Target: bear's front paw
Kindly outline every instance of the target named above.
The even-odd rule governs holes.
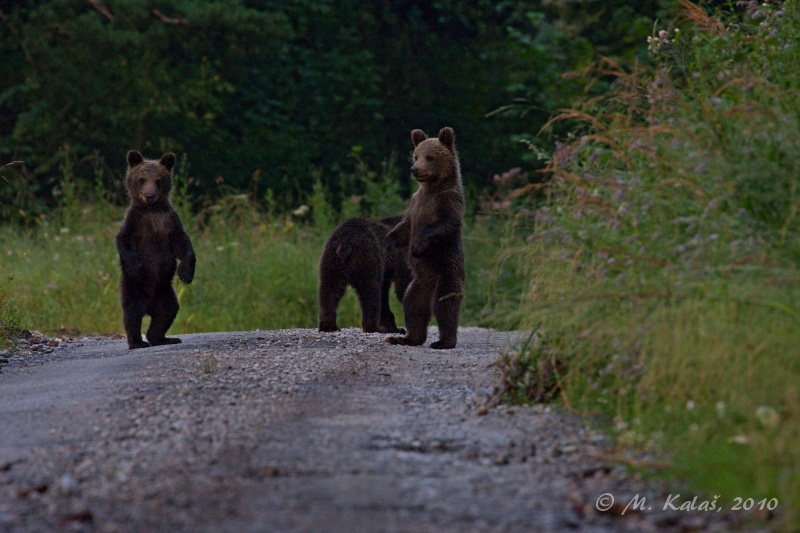
[[[185,263],[182,262],[178,268],[177,275],[180,281],[185,284],[188,284],[192,282],[194,274],[194,270],[188,267],[184,267]]]
[[[403,226],[402,223],[389,231],[383,239],[384,247],[405,248],[409,243],[409,234],[407,226]]]

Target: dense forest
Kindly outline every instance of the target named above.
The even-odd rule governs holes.
[[[652,0],[637,2],[584,0],[494,1],[320,0],[262,1],[228,0],[197,2],[189,0],[62,0],[19,2],[1,0],[0,9],[0,167],[5,165],[0,193],[0,217],[24,222],[56,205],[65,183],[117,203],[125,202],[121,184],[126,151],[135,147],[151,158],[172,150],[182,159],[181,171],[191,178],[190,196],[195,204],[226,191],[248,191],[257,202],[268,194],[288,207],[303,202],[317,179],[337,198],[351,191],[341,191],[342,175],[364,160],[376,166],[392,159],[404,169],[411,128],[433,131],[450,124],[458,135],[465,181],[472,192],[490,184],[493,175],[520,165],[530,169],[542,164],[528,140],[546,152],[554,139],[536,137],[546,120],[584,91],[585,81],[565,74],[582,69],[602,55],[630,65],[646,55],[646,38],[671,3]],[[405,171],[395,177],[407,185]]]

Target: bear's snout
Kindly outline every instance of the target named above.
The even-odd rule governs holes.
[[[159,188],[157,184],[152,180],[148,180],[140,187],[139,191],[139,195],[142,200],[143,201],[148,204],[152,204],[158,201],[159,197]]]
[[[416,181],[420,183],[425,183],[423,182],[429,181],[431,176],[430,173],[423,168],[417,167],[415,164],[410,170],[411,174]]]

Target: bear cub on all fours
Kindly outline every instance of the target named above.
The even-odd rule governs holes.
[[[459,314],[464,295],[465,270],[461,236],[465,206],[465,200],[453,130],[447,127],[440,130],[438,138],[428,138],[423,131],[416,129],[411,134],[414,149],[411,173],[420,186],[413,196],[401,222],[386,237],[387,243],[400,247],[406,247],[413,277],[403,299],[406,333],[404,337],[386,337],[387,343],[416,346],[423,344],[427,337],[427,328],[432,314],[436,317],[439,329],[439,340],[431,344],[431,348],[447,349],[456,347]]]
[[[172,185],[172,170],[176,160],[173,153],[164,154],[159,160],[145,160],[138,151],[133,150],[127,153],[128,170],[125,183],[130,197],[130,205],[116,239],[116,247],[119,255],[121,271],[120,288],[123,317],[129,348],[133,349],[159,345],[180,343],[181,339],[165,337],[176,316],[180,307],[171,282],[176,272],[181,282],[188,284],[194,278],[196,260],[191,241],[169,198]],[[142,339],[141,326],[144,314],[152,318],[146,334],[147,342]]]
[[[384,239],[389,230],[399,223],[402,217],[398,215],[381,219],[354,218],[344,222],[334,229],[325,244],[319,265],[319,286],[318,293],[319,315],[319,332],[339,331],[336,321],[338,306],[348,285],[353,287],[358,297],[362,315],[362,328],[363,332],[404,333],[403,328],[397,328],[394,315],[389,307],[389,295],[394,282],[396,298],[401,301],[411,278],[411,273],[403,251],[392,247],[384,247]]]

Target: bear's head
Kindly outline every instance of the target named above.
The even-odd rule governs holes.
[[[172,170],[176,161],[176,156],[172,153],[164,154],[158,161],[152,160],[145,160],[137,150],[132,150],[127,153],[128,169],[126,179],[126,184],[132,203],[140,205],[154,205],[167,202],[172,186]]]
[[[441,129],[437,138],[429,138],[422,130],[416,129],[411,132],[412,141],[415,147],[413,154],[413,165],[410,170],[412,175],[418,182],[431,185],[436,184],[442,184],[459,178],[459,166],[457,153],[455,147],[455,138],[453,128],[446,127]]]

